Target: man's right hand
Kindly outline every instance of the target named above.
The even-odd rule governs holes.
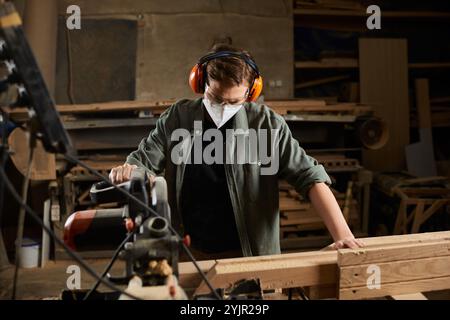
[[[119,184],[126,181],[130,180],[131,174],[133,170],[138,167],[136,165],[132,165],[125,163],[126,164],[116,167],[112,168],[110,174],[109,173],[109,178],[113,184]]]

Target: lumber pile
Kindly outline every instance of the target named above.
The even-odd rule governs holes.
[[[280,228],[280,235],[281,239],[291,238],[299,236],[299,232],[303,231],[326,230],[326,228],[321,218],[311,205],[310,203],[302,199],[301,195],[296,192],[294,188],[284,181],[281,181],[279,187]],[[343,193],[340,193],[333,189],[332,190],[343,212],[348,212],[348,222],[350,226],[355,226],[359,224],[359,218],[356,200]]]
[[[153,115],[159,115],[163,112],[175,102],[175,100],[168,100],[166,101],[118,101],[101,103],[66,105],[58,105],[56,108],[61,115],[72,115],[95,114],[113,113],[122,112],[135,112],[144,111],[149,112]],[[368,106],[359,105],[355,103],[343,103],[329,104],[324,100],[308,100],[300,99],[298,100],[270,100],[265,102],[268,106],[281,115],[285,115],[289,113],[305,113],[312,114],[330,113],[349,114],[357,116],[372,113],[372,108]],[[5,108],[12,120],[20,122],[25,121],[28,117],[28,112],[26,108]]]
[[[117,101],[101,103],[64,105],[57,105],[56,108],[58,112],[62,115],[64,115],[98,114],[117,112],[127,112],[148,111],[155,115],[158,115],[165,111],[169,106],[175,102],[173,99],[169,101]],[[7,109],[10,116],[14,121],[25,121],[28,117],[28,113],[27,108],[20,107],[22,108]]]
[[[265,102],[270,108],[280,115],[295,114],[341,114],[357,116],[371,114],[372,112],[372,107],[355,103],[328,103],[324,100],[316,100],[298,99],[296,100],[273,100]]]
[[[358,299],[380,297],[391,295],[408,294],[438,290],[450,289],[450,231],[406,235],[366,238],[362,239],[366,244],[365,248],[355,249],[341,249],[337,251],[327,248],[327,250],[254,257],[201,261],[200,268],[204,271],[214,287],[219,288],[226,288],[238,280],[259,278],[263,289],[309,287],[319,291],[327,292],[322,297],[345,299]],[[196,294],[208,293],[208,289],[190,262],[180,263],[180,285],[184,288],[196,288]],[[379,279],[380,289],[369,289],[366,284],[372,274],[368,268],[375,264],[381,269],[381,275]]]
[[[356,251],[348,249],[339,250],[338,255],[339,277],[339,299],[354,299],[371,298],[390,295],[409,294],[450,288],[450,238],[446,237],[439,239],[425,239],[416,243],[405,243],[374,247]],[[379,275],[379,284],[367,278],[371,273]]]
[[[361,169],[361,167],[358,159],[349,158],[344,155],[340,154],[314,154],[310,153],[319,163],[325,167],[326,171],[331,173],[336,172],[344,172],[357,171]]]

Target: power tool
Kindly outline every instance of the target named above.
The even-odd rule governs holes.
[[[116,202],[123,207],[117,208],[79,211],[72,214],[66,221],[64,229],[64,242],[75,250],[80,249],[88,243],[93,241],[105,246],[107,240],[119,236],[123,240],[128,233],[134,233],[129,242],[125,243],[118,257],[126,262],[125,273],[122,277],[112,277],[108,275],[108,279],[114,283],[124,285],[128,284],[127,292],[143,299],[187,299],[186,295],[182,288],[178,286],[178,262],[181,240],[171,233],[169,226],[171,222],[170,208],[167,198],[167,184],[163,177],[156,177],[152,183],[148,178],[144,169],[138,168],[133,170],[130,180],[116,186],[127,191],[159,214],[154,214],[131,198],[129,198],[106,182],[100,182],[93,185],[90,191],[91,200],[96,204]],[[122,294],[119,299],[128,299],[126,295]],[[111,237],[110,232],[116,233]]]

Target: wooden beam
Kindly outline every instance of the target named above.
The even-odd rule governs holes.
[[[450,240],[437,241],[433,240],[429,242],[415,242],[403,244],[395,244],[390,246],[384,245],[381,251],[379,246],[370,248],[362,248],[354,250],[350,249],[343,249],[338,251],[338,264],[343,267],[347,266],[365,264],[369,264],[377,262],[392,262],[405,259],[406,257],[410,259],[416,259],[450,255]]]
[[[295,89],[302,89],[316,86],[330,83],[343,80],[346,80],[352,77],[349,75],[339,75],[341,76],[336,76],[319,79],[312,80],[303,82],[296,84],[295,85]]]
[[[359,10],[325,9],[310,9],[300,8],[298,9],[294,9],[293,12],[295,16],[331,16],[336,17],[340,16],[353,17],[362,17],[366,18],[367,16],[365,9]],[[409,19],[413,18],[430,19],[446,19],[450,17],[450,13],[446,12],[434,11],[383,11],[382,15],[386,18],[404,18]]]
[[[337,277],[336,252],[330,251],[326,252],[309,252],[288,254],[267,256],[244,258],[218,260],[213,269],[208,272],[207,276],[213,286],[222,288],[226,288],[235,282],[244,279],[258,278],[261,283],[262,289],[288,288],[297,287],[336,283]],[[196,294],[200,294],[209,293],[209,288],[203,283],[196,291]]]
[[[399,244],[408,244],[406,243],[415,244],[424,242],[428,242],[444,240],[450,240],[450,231],[441,231],[437,232],[433,232],[403,235],[385,236],[376,237],[362,238],[361,239],[365,244],[365,248],[370,248],[390,245]],[[330,246],[325,249],[329,250],[333,250]]]
[[[63,105],[58,105],[57,108],[58,112],[62,114],[93,113],[124,111],[133,111],[150,110],[156,112],[162,112],[176,101],[115,101],[113,102],[85,104]],[[9,111],[12,117],[22,116],[26,116],[28,112],[26,108],[16,108]]]
[[[359,61],[355,59],[325,59],[317,61],[296,61],[294,64],[295,68],[304,69],[356,69],[359,65]],[[420,63],[409,63],[408,66],[409,69],[429,69],[446,68],[450,68],[450,62],[424,62]],[[431,100],[431,103],[441,103],[450,101],[448,97],[443,97],[442,99],[438,98]]]
[[[339,282],[341,290],[344,288],[363,287],[367,285],[368,277],[369,277],[368,270],[369,266],[375,265],[380,269],[381,288],[387,284],[432,278],[445,277],[450,277],[450,256],[448,256],[419,259],[412,259],[390,262],[375,262],[372,264],[365,264],[341,267]]]
[[[326,105],[319,106],[315,105],[306,105],[303,103],[286,103],[282,102],[266,101],[267,105],[276,112],[281,115],[285,115],[289,112],[295,113],[304,112],[326,113],[341,112],[345,112],[357,115],[370,113],[374,109],[370,106],[366,105],[359,105],[355,103],[342,103]]]
[[[374,248],[362,248],[355,250],[342,249],[338,253],[339,279],[339,299],[359,299],[401,294],[438,290],[450,288],[450,240],[446,234],[440,234],[445,236],[438,240],[434,236],[422,240],[423,242],[414,243],[417,238],[412,237],[414,241],[410,242],[379,246]],[[406,240],[409,236],[402,236]],[[376,283],[371,282],[376,279]]]
[[[350,288],[347,288],[340,291],[339,299],[345,300],[354,299],[363,299],[380,297],[385,296],[389,296],[407,293],[407,292],[411,293],[419,291],[422,292],[440,290],[442,290],[450,288],[450,277],[439,277],[441,278],[421,279],[423,280],[401,282],[397,283],[383,285],[378,289],[370,289],[366,286]]]
[[[215,287],[224,288],[235,282],[244,278],[259,278],[264,289],[282,288],[331,285],[338,283],[338,252],[327,247],[326,250],[286,254],[205,261],[201,261],[203,271],[207,273],[207,277]],[[368,249],[375,248],[382,251],[387,250],[392,257],[395,252],[395,246],[402,244],[407,248],[419,245],[417,252],[425,252],[423,243],[435,242],[442,246],[439,241],[450,241],[450,231],[396,236],[362,238]],[[186,283],[190,287],[201,282],[195,294],[207,293],[208,289],[190,262],[180,263],[180,285],[185,287]],[[429,252],[428,258],[445,251],[441,246],[440,249],[435,248]],[[400,256],[409,257],[404,254]],[[414,292],[426,290],[415,290]],[[382,255],[378,253],[374,255]]]
[[[174,99],[169,101],[119,101],[100,103],[65,105],[58,105],[56,108],[60,114],[100,113],[111,112],[149,111],[156,115],[161,114],[176,101]],[[370,113],[372,109],[370,106],[353,103],[340,103],[328,105],[325,100],[301,99],[295,100],[268,100],[264,102],[276,112],[282,115],[287,114],[288,111],[295,112],[349,112],[357,115]],[[28,117],[28,112],[27,108],[4,108],[13,120],[18,121],[25,121]]]
[[[428,300],[428,298],[422,293],[418,292],[418,293],[407,294],[397,295],[392,295],[393,300]]]
[[[434,213],[445,205],[446,205],[450,203],[450,199],[438,199],[424,212],[422,212],[422,215],[418,217],[419,221],[419,225],[423,224],[423,223],[431,217]],[[418,230],[418,228],[416,232],[420,231]]]
[[[198,287],[201,283],[202,279],[198,271],[192,262],[183,262],[179,264],[179,282],[183,288],[194,289]],[[204,261],[196,261],[202,271],[206,273],[213,268],[216,263],[216,260],[208,260]]]

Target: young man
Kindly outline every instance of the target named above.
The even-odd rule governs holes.
[[[248,53],[225,45],[214,46],[211,53],[201,58],[191,71],[190,84],[195,93],[204,93],[203,98],[195,100],[180,100],[163,113],[158,120],[155,128],[128,157],[125,164],[111,170],[110,178],[113,183],[120,183],[129,179],[133,168],[144,167],[150,176],[164,173],[168,186],[169,198],[172,214],[172,225],[182,234],[190,234],[194,251],[217,257],[224,252],[246,256],[275,254],[280,252],[279,235],[278,179],[285,179],[306,198],[310,199],[315,210],[319,213],[335,242],[335,248],[364,246],[362,242],[354,238],[329,187],[331,182],[323,167],[313,158],[308,156],[293,137],[284,119],[266,106],[254,102],[262,90],[262,78],[254,61]],[[249,131],[256,132],[253,136],[257,147],[250,156],[257,160],[247,162],[227,161],[242,152],[242,146],[232,138]],[[264,159],[259,151],[269,146],[272,163],[262,163]],[[262,139],[260,132],[269,132],[269,138]]]

